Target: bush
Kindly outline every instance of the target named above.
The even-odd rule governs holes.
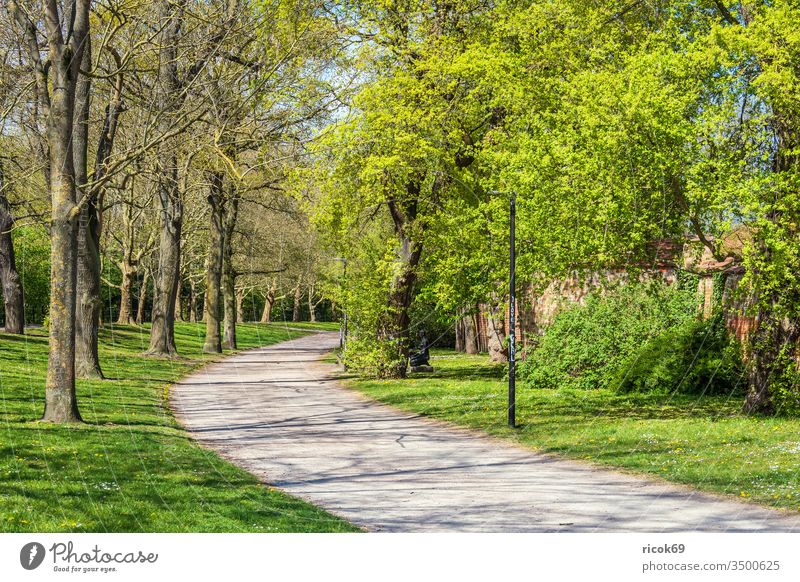
[[[784,347],[780,351],[775,361],[770,383],[770,390],[775,413],[778,415],[795,417],[800,416],[800,371],[790,348]]]
[[[348,260],[347,279],[342,281],[338,303],[346,308],[348,319],[348,338],[343,359],[347,369],[363,377],[383,378],[392,376],[398,367],[402,367],[403,359],[400,343],[391,337],[390,323],[394,315],[386,304],[397,267],[395,244],[391,236],[373,236],[365,239]]]
[[[663,389],[670,383],[665,368],[677,367],[674,373],[685,372],[686,350],[692,350],[697,337],[704,337],[705,332],[698,327],[705,324],[697,321],[698,300],[695,281],[684,281],[684,285],[668,285],[659,281],[631,284],[596,292],[588,297],[583,305],[575,305],[559,313],[520,367],[520,374],[525,385],[534,388],[553,388],[566,387],[586,389],[615,387],[629,389]],[[715,340],[713,349],[696,362],[713,368],[724,342]],[[710,376],[698,367],[694,372],[698,383]],[[682,341],[681,346],[673,345],[679,335]],[[661,367],[653,366],[654,362],[663,362]],[[726,378],[736,373],[732,371]]]
[[[30,225],[16,228],[13,233],[17,267],[22,281],[25,300],[25,310],[26,324],[43,324],[49,310],[50,284],[50,241],[48,235],[41,227]]]
[[[611,386],[621,391],[703,394],[743,394],[746,383],[739,345],[729,336],[721,314],[717,314],[704,322],[693,318],[667,330],[648,341],[620,364],[612,380]]]

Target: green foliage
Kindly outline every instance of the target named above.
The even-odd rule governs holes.
[[[13,236],[17,266],[22,280],[25,299],[25,315],[27,324],[44,324],[49,310],[50,284],[50,243],[47,234],[40,226],[23,226],[14,230]]]
[[[391,237],[385,237],[376,232],[360,244],[348,258],[347,278],[342,275],[340,298],[348,318],[348,336],[344,361],[349,369],[364,376],[383,377],[389,375],[393,367],[399,365],[404,359],[397,338],[393,338],[387,328],[388,320],[394,315],[386,305],[386,299],[398,266],[394,253],[394,243]]]
[[[790,347],[783,347],[773,364],[773,372],[770,379],[770,390],[776,415],[799,417],[800,413],[800,372],[797,361],[790,357]]]
[[[666,330],[645,342],[640,349],[634,351],[620,363],[610,383],[613,388],[625,392],[631,391],[670,394],[674,393],[743,395],[746,378],[739,346],[729,335],[721,315],[717,314],[706,320],[689,319]]]
[[[558,313],[520,367],[520,374],[526,387],[539,389],[565,387],[588,389],[605,388],[613,385],[616,371],[644,344],[668,330],[676,328],[693,320],[697,312],[697,289],[679,289],[657,281],[624,285],[589,295],[583,304],[569,307]]]
[[[683,0],[634,4],[621,10],[619,3],[605,0],[482,4],[464,0],[447,5],[363,0],[348,5],[371,39],[358,47],[355,62],[363,80],[350,115],[321,136],[314,154],[315,223],[333,239],[357,246],[364,231],[386,223],[371,220],[391,202],[414,205],[418,214],[404,233],[424,247],[419,291],[425,302],[450,315],[495,296],[507,274],[507,194],[517,192],[518,278],[522,281],[563,277],[574,271],[647,265],[653,260],[651,242],[665,238],[687,239],[690,235],[718,246],[734,224],[754,236],[745,247],[743,289],[753,297],[757,308],[774,319],[800,317],[800,252],[797,243],[800,220],[800,141],[800,66],[800,5],[789,1],[732,6]],[[531,383],[596,383],[627,354],[628,342],[647,342],[665,329],[619,320],[621,316],[590,305],[605,322],[581,321],[585,336],[562,355],[549,335],[543,339],[541,362],[532,354]],[[685,328],[672,339],[690,349],[695,334],[709,331]],[[617,337],[603,331],[615,325],[631,326]],[[546,358],[564,360],[562,368]]]

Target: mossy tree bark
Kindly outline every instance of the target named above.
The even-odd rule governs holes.
[[[161,206],[161,227],[159,247],[160,251],[157,268],[154,278],[154,294],[152,310],[152,324],[148,354],[171,357],[177,355],[174,332],[174,313],[179,280],[181,244],[181,235],[183,219],[183,202],[179,191],[177,162],[175,153],[165,153],[160,174],[159,195]]]
[[[77,82],[73,136],[73,156],[76,186],[81,203],[78,225],[77,303],[76,318],[76,342],[75,365],[77,378],[103,378],[98,351],[99,322],[102,306],[100,272],[100,212],[97,199],[97,190],[88,188],[88,151],[91,78],[81,74]],[[81,67],[85,71],[91,70],[91,44],[87,36]],[[100,148],[104,147],[101,136]]]
[[[23,334],[25,327],[25,306],[22,282],[17,270],[12,233],[14,222],[12,211],[6,196],[3,169],[0,161],[0,282],[2,286],[4,303],[5,329],[6,333],[17,334]]]
[[[745,413],[770,415],[776,412],[772,387],[774,383],[779,382],[789,366],[796,366],[797,346],[800,335],[800,323],[783,318],[778,320],[763,311],[759,317],[759,323],[750,340],[750,360],[748,364],[748,390],[743,408]]]
[[[149,355],[173,357],[177,355],[174,332],[174,313],[179,281],[181,250],[181,238],[184,210],[183,198],[178,178],[178,164],[175,137],[162,139],[158,148],[158,194],[161,212],[158,267],[154,275],[154,293]],[[179,105],[181,84],[178,77],[178,62],[177,47],[182,25],[182,12],[174,7],[170,1],[163,0],[160,7],[162,32],[158,78],[158,93],[159,109],[162,113],[159,129],[163,136],[169,135],[172,125],[171,112],[175,112]]]
[[[223,215],[224,211],[222,190],[223,186],[224,176],[221,172],[209,172],[210,190],[208,198],[210,209],[209,251],[207,260],[205,306],[206,335],[203,349],[203,353],[222,353],[222,345],[220,333],[220,291],[223,263],[223,246],[224,242],[223,223]]]
[[[394,343],[397,356],[396,362],[384,372],[387,377],[402,378],[406,377],[410,347],[410,320],[409,309],[413,300],[417,278],[417,271],[422,255],[423,245],[413,237],[418,210],[418,201],[420,193],[420,182],[414,181],[408,184],[405,200],[399,201],[393,197],[388,198],[388,206],[394,225],[396,235],[399,241],[398,259],[400,263],[399,273],[392,283],[392,287],[388,300],[387,322],[383,331],[384,339]]]
[[[231,187],[231,191],[226,202],[223,220],[224,237],[223,244],[223,267],[222,280],[224,311],[224,337],[222,345],[224,349],[233,350],[237,349],[236,327],[238,318],[237,298],[235,286],[237,273],[233,264],[233,242],[238,215],[239,201],[238,196]]]
[[[51,285],[49,338],[50,344],[45,391],[45,406],[43,420],[61,423],[81,421],[75,390],[75,324],[77,289],[77,227],[80,210],[77,204],[76,182],[73,155],[73,136],[77,83],[89,29],[89,0],[76,0],[68,7],[54,2],[46,3],[44,16],[50,65],[43,64],[37,50],[29,50],[37,79],[37,97],[42,110],[46,113],[46,132],[48,149],[49,188],[51,201]],[[14,1],[7,4],[12,17],[22,28],[30,47],[37,47],[36,26]],[[67,11],[71,12],[71,34],[65,38],[61,26]]]

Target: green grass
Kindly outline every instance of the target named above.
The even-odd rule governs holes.
[[[282,329],[286,330],[297,329],[325,331],[339,331],[340,327],[340,322],[317,322],[313,323],[307,322],[288,322],[275,322],[268,324],[264,324],[272,328]]]
[[[204,334],[203,324],[177,324],[176,339],[182,360],[143,357],[141,353],[148,345],[147,329],[116,326],[102,330],[101,358],[108,381],[79,381],[78,390],[79,406],[86,424],[67,426],[37,422],[43,411],[44,381],[48,348],[44,332],[33,330],[25,337],[0,335],[0,532],[260,532],[355,531],[354,527],[316,507],[258,483],[256,478],[194,443],[180,427],[166,405],[169,384],[213,357],[200,355]],[[273,343],[303,335],[276,325],[239,325],[238,342],[241,349]]]
[[[397,407],[478,430],[540,450],[659,477],[708,491],[736,496],[770,506],[800,510],[800,419],[747,417],[740,414],[741,398],[637,395],[624,395],[605,390],[528,390],[517,384],[517,413],[519,428],[514,430],[506,426],[507,388],[506,367],[489,364],[487,356],[471,356],[436,349],[431,362],[435,369],[432,375],[412,375],[406,380],[349,380],[350,385],[368,395]]]

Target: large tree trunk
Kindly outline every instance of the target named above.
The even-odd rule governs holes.
[[[136,320],[135,319],[136,324],[141,325],[145,318],[145,310],[150,272],[148,268],[143,270],[141,285],[139,290]]]
[[[178,178],[178,164],[174,138],[162,140],[158,150],[158,192],[161,210],[161,228],[159,246],[159,260],[155,277],[150,344],[147,354],[171,357],[177,355],[174,333],[174,318],[176,295],[178,290],[181,254],[181,236],[184,209],[182,195]],[[159,108],[163,114],[158,128],[163,135],[167,135],[173,127],[170,112],[175,110],[180,91],[177,67],[177,47],[182,21],[180,11],[176,10],[169,0],[163,0],[160,9],[163,30],[161,40],[158,86]]]
[[[417,278],[417,271],[422,255],[422,244],[412,238],[411,233],[417,214],[417,202],[420,191],[419,181],[412,181],[407,185],[408,202],[402,204],[390,197],[388,207],[394,223],[395,231],[399,241],[398,260],[400,264],[399,274],[393,281],[388,300],[387,319],[382,333],[384,341],[392,342],[396,360],[383,371],[384,376],[396,378],[405,378],[411,346],[409,309],[413,300]]]
[[[413,300],[414,290],[417,278],[417,272],[422,248],[417,248],[405,254],[401,259],[403,263],[400,274],[393,284],[393,288],[388,301],[389,309],[389,320],[386,329],[386,339],[395,343],[398,358],[396,362],[385,371],[387,377],[398,378],[405,378],[411,346],[409,309]]]
[[[96,207],[92,201],[82,209],[79,225],[78,244],[78,297],[76,319],[76,375],[81,378],[102,378],[103,376],[99,360],[98,346],[99,342],[99,328],[102,306],[100,272],[100,225]]]
[[[181,235],[183,212],[183,203],[178,192],[177,177],[177,165],[174,155],[169,154],[165,163],[170,166],[161,177],[164,183],[160,185],[162,219],[157,270],[154,277],[154,294],[152,312],[152,322],[150,340],[149,355],[167,356],[171,357],[177,355],[174,334],[174,314],[180,267]]]
[[[43,421],[62,422],[81,422],[75,391],[75,335],[77,256],[77,222],[79,213],[76,204],[76,187],[72,145],[76,82],[89,27],[89,0],[78,0],[74,7],[74,24],[69,45],[64,42],[59,24],[61,20],[56,3],[47,4],[47,24],[51,59],[51,87],[47,120],[47,139],[49,147],[49,178],[51,201],[51,285],[48,369],[45,390],[45,405]]]
[[[779,379],[790,368],[797,369],[798,341],[800,337],[800,321],[787,317],[787,305],[798,305],[798,292],[789,285],[789,288],[772,291],[772,295],[762,295],[758,299],[762,307],[759,311],[755,330],[748,339],[749,347],[748,375],[749,385],[743,409],[746,413],[773,414],[776,410],[770,384]],[[775,134],[777,138],[772,170],[777,175],[795,171],[800,165],[800,135],[787,120],[793,119],[784,112],[773,110]],[[771,265],[773,261],[772,252],[766,240],[758,236],[759,232],[755,230],[755,246],[764,265]],[[790,212],[781,200],[776,200],[765,218],[775,223],[787,219],[786,212]],[[796,223],[798,218],[795,214],[791,221]],[[793,243],[797,244],[795,232]]]
[[[209,251],[206,265],[207,269],[205,303],[206,334],[203,349],[203,353],[222,353],[222,346],[220,332],[220,290],[223,262],[223,244],[224,239],[223,226],[223,195],[222,191],[224,175],[218,172],[211,172],[209,176],[211,185],[208,200],[210,207]]]
[[[785,373],[787,368],[797,365],[798,338],[800,340],[800,323],[783,318],[779,320],[762,311],[759,315],[757,327],[748,339],[750,345],[748,367],[748,375],[749,385],[743,409],[745,413],[772,414],[776,412],[770,385]]]
[[[230,350],[237,349],[236,327],[237,321],[237,304],[235,284],[236,274],[233,262],[233,238],[238,217],[238,197],[234,191],[229,197],[226,206],[224,216],[223,272],[224,331],[223,348]]]
[[[23,334],[25,326],[25,310],[24,297],[21,279],[17,270],[12,235],[12,230],[14,222],[9,203],[5,194],[3,169],[0,161],[0,281],[3,293],[5,314],[5,332],[15,334]]]
[[[103,378],[99,359],[98,347],[99,337],[99,323],[102,306],[100,272],[100,219],[96,196],[96,190],[87,188],[88,178],[88,159],[89,117],[91,78],[80,74],[77,84],[75,109],[75,124],[73,132],[73,155],[76,186],[79,197],[85,200],[80,212],[78,227],[77,304],[76,321],[76,344],[75,365],[77,378]],[[82,69],[87,71],[91,70],[91,56],[90,39],[87,37],[81,65]]]

